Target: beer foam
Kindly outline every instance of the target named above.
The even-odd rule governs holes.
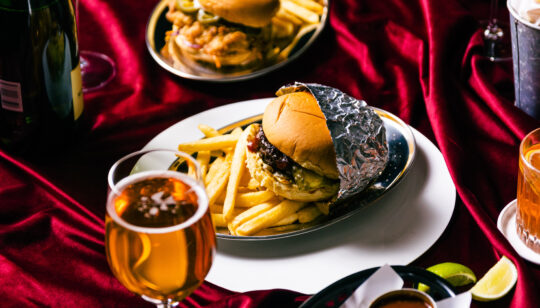
[[[128,229],[142,233],[166,233],[182,229],[187,228],[201,219],[206,213],[209,207],[207,194],[203,186],[201,185],[188,175],[174,171],[162,171],[164,170],[157,171],[145,171],[133,174],[119,181],[115,186],[111,187],[107,203],[107,212],[112,219],[117,223]],[[126,221],[119,216],[114,208],[113,201],[116,196],[124,189],[131,184],[151,177],[162,178],[175,178],[187,184],[190,188],[190,190],[194,191],[198,199],[198,206],[196,212],[184,222],[173,226],[159,228],[143,227],[134,225]],[[156,206],[148,209],[149,210],[156,209],[154,210],[160,211]],[[158,201],[162,201],[160,196],[154,196]],[[152,200],[154,203],[156,200]]]

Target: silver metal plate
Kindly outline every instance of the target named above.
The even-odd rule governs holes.
[[[183,68],[175,68],[170,61],[161,55],[160,51],[165,42],[165,32],[171,29],[172,25],[165,17],[167,6],[167,2],[162,0],[155,7],[150,16],[146,29],[146,44],[151,56],[161,67],[175,75],[184,78],[193,80],[217,82],[224,83],[251,79],[265,75],[286,65],[298,58],[310,47],[321,33],[328,21],[328,16],[329,0],[324,0],[324,10],[319,25],[312,31],[305,34],[291,52],[288,58],[283,61],[274,64],[251,72],[237,73],[227,74],[209,70],[202,67],[199,68],[191,66]]]
[[[400,182],[412,166],[416,152],[416,143],[412,132],[409,126],[396,116],[386,111],[377,108],[373,108],[382,119],[386,129],[386,138],[388,143],[389,159],[387,166],[374,183],[347,203],[338,205],[332,213],[324,219],[312,225],[308,225],[303,229],[271,235],[259,236],[240,236],[230,235],[226,229],[217,229],[217,237],[224,240],[243,241],[255,241],[279,239],[301,235],[321,229],[343,220],[359,212],[364,208],[372,204]],[[236,127],[243,127],[262,119],[262,115],[259,115],[234,123],[220,129],[220,132],[226,132],[230,131]]]

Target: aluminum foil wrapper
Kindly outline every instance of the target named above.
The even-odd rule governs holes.
[[[358,194],[370,185],[384,170],[388,161],[388,148],[386,140],[386,131],[382,120],[366,102],[352,97],[334,88],[318,84],[296,82],[282,87],[276,92],[278,96],[289,93],[303,91],[308,91],[315,97],[325,117],[334,145],[340,180],[340,187],[335,204],[340,203]]]

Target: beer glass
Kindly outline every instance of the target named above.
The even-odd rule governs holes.
[[[521,142],[519,153],[519,169],[518,180],[517,203],[517,213],[516,217],[517,233],[526,246],[540,254],[540,127],[527,135]]]
[[[194,291],[204,280],[212,264],[216,243],[215,233],[208,208],[208,198],[204,189],[199,164],[189,155],[178,151],[154,149],[135,152],[125,156],[116,162],[109,171],[108,178],[109,189],[105,222],[106,252],[110,268],[118,280],[128,289],[160,307],[173,307]]]

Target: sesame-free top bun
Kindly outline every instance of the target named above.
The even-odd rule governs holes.
[[[234,23],[237,23],[252,27],[262,27],[270,23],[271,19],[276,13],[280,5],[280,0],[199,0],[200,5],[204,10],[212,13]]]
[[[259,152],[253,152],[248,148],[246,151],[246,165],[252,177],[258,182],[261,187],[264,187],[273,192],[277,195],[285,198],[291,200],[306,202],[328,200],[337,194],[339,189],[339,181],[330,182],[324,181],[319,183],[316,187],[306,188],[293,181],[284,180],[276,177],[272,170],[263,160]],[[251,124],[246,128],[248,141],[254,138],[259,130],[259,124]]]
[[[307,92],[296,92],[283,95],[276,98],[267,106],[263,116],[262,126],[267,139],[274,146],[301,166],[331,179],[339,179],[336,161],[336,156],[333,143],[326,122],[325,117],[313,95]]]

